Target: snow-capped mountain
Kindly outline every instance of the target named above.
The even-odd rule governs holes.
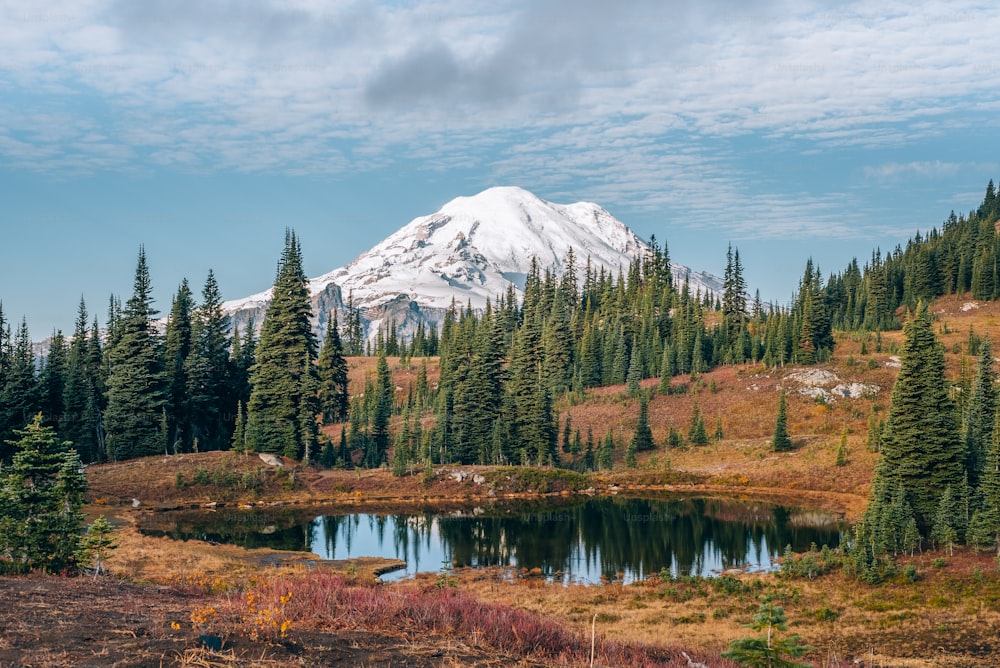
[[[580,276],[589,256],[592,266],[626,270],[631,260],[649,249],[646,243],[599,205],[586,202],[564,205],[548,202],[519,187],[494,187],[473,196],[455,198],[434,214],[418,217],[349,264],[309,281],[316,330],[319,335],[330,310],[342,311],[349,293],[353,293],[354,305],[359,308],[370,336],[381,326],[394,320],[401,335],[411,334],[420,321],[437,325],[453,300],[462,308],[469,303],[478,310],[513,284],[520,294],[533,256],[543,270],[549,268],[561,276],[569,248],[573,248]],[[234,323],[243,329],[251,317],[259,327],[271,295],[269,291],[224,304]],[[692,291],[721,293],[723,283],[718,277],[673,263],[671,268],[678,282],[688,278]]]

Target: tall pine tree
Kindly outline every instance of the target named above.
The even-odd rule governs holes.
[[[163,452],[166,435],[161,433],[161,420],[166,401],[166,395],[159,337],[152,319],[157,312],[153,307],[152,288],[144,249],[140,248],[135,275],[133,294],[128,301],[119,321],[116,325],[116,341],[108,354],[110,366],[107,394],[107,408],[104,415],[109,460],[120,460]]]
[[[328,315],[324,339],[317,363],[318,381],[318,395],[324,423],[342,422],[346,420],[349,406],[348,379],[348,367],[344,354],[337,318],[332,311]]]
[[[287,230],[285,237],[285,247],[279,263],[271,301],[265,316],[256,350],[256,362],[251,370],[251,392],[247,408],[248,414],[247,437],[248,447],[256,451],[301,456],[300,412],[303,387],[309,386],[301,378],[304,373],[315,374],[316,343],[310,325],[310,303],[306,277],[303,270],[300,245],[294,232]]]
[[[901,357],[901,369],[894,386],[881,450],[883,455],[875,476],[887,478],[889,490],[901,485],[913,509],[921,531],[925,532],[932,527],[940,496],[946,488],[959,489],[963,480],[964,447],[956,425],[954,405],[949,396],[945,375],[944,350],[935,337],[928,308],[922,302],[904,327],[904,342]]]

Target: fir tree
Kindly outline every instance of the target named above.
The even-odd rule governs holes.
[[[995,549],[1000,558],[1000,430],[996,422],[1000,422],[1000,411],[996,411],[994,418],[995,422],[992,436],[986,456],[986,464],[983,471],[978,491],[981,498],[981,507],[975,514],[970,524],[970,532],[974,543],[987,549]]]
[[[875,475],[887,477],[893,488],[898,480],[902,484],[922,531],[930,530],[941,493],[947,486],[957,490],[962,481],[964,456],[963,444],[957,430],[954,407],[949,396],[944,374],[944,353],[934,334],[926,306],[921,304],[904,327],[905,338],[901,357],[902,366],[893,389],[889,415],[882,441],[883,457]]]
[[[763,668],[807,668],[810,664],[801,663],[791,660],[800,657],[813,649],[809,646],[804,644],[799,636],[791,635],[781,639],[775,637],[775,631],[785,631],[787,627],[787,618],[782,607],[775,605],[770,598],[765,598],[760,605],[749,626],[758,631],[767,631],[764,636],[752,638],[744,638],[733,640],[727,650],[721,656],[747,666],[757,666]]]
[[[878,418],[874,405],[873,404],[869,417],[866,444],[868,448],[871,452],[879,452],[881,449],[881,436],[883,425]]]
[[[247,446],[245,429],[246,423],[242,401],[237,402],[237,409],[233,435],[231,441],[231,446],[233,450],[240,453],[245,452]]]
[[[60,441],[52,427],[44,425],[40,412],[25,428],[15,430],[15,439],[9,442],[15,453],[10,464],[0,472],[0,571],[25,572],[38,569],[53,572],[71,571],[76,568],[81,541],[82,507],[87,484],[79,457],[69,442]]]
[[[953,546],[961,538],[956,523],[959,512],[959,504],[953,493],[952,487],[948,486],[940,496],[934,518],[930,537],[939,547],[948,549],[949,554],[953,554]]]
[[[91,342],[88,338],[88,317],[85,301],[81,298],[73,336],[68,348],[63,396],[64,411],[60,418],[58,428],[61,435],[74,444],[83,461],[87,463],[102,460],[103,449],[97,439],[96,426],[100,424],[99,406],[101,400],[97,377],[100,372],[101,355],[99,338],[92,343],[98,347],[92,359]]]
[[[629,443],[625,450],[625,463],[627,468],[634,469],[637,465],[635,439],[632,439]]]
[[[109,349],[110,374],[108,378],[107,407],[104,415],[109,459],[117,460],[163,453],[165,435],[161,433],[161,419],[167,400],[159,337],[152,319],[157,312],[152,305],[152,288],[144,249],[140,249],[136,270],[133,292],[116,326],[116,339]]]
[[[383,353],[378,357],[376,376],[373,412],[371,420],[370,444],[365,457],[365,465],[369,468],[376,468],[387,462],[387,454],[390,441],[389,420],[391,416],[394,400],[394,388],[386,357]]]
[[[630,444],[634,451],[645,451],[655,449],[655,444],[653,440],[653,435],[649,424],[648,413],[648,401],[645,396],[641,396],[639,404],[639,415],[635,433]]]
[[[640,389],[640,382],[642,378],[642,371],[641,356],[637,342],[634,341],[631,349],[630,358],[626,379],[626,385],[629,396],[638,396]]]
[[[111,552],[118,547],[118,541],[114,536],[116,530],[110,522],[102,514],[89,525],[84,535],[77,555],[80,564],[86,566],[93,565],[95,579],[103,573],[104,562],[109,558]]]
[[[303,359],[303,369],[300,378],[298,417],[299,448],[294,453],[286,451],[285,456],[298,455],[303,463],[308,466],[315,460],[318,443],[318,428],[317,419],[320,414],[319,400],[317,394],[317,376],[309,356],[305,355]]]
[[[702,418],[698,404],[695,403],[688,434],[688,441],[693,445],[707,445],[709,441],[703,418]]]
[[[185,363],[191,351],[193,298],[187,279],[183,279],[173,299],[167,323],[164,345],[165,372],[169,435],[168,440],[168,449],[174,453],[190,451],[192,446],[192,438],[189,419],[189,389]]]
[[[563,428],[562,435],[562,452],[569,454],[572,449],[572,425],[571,427],[572,420],[571,416],[567,415]]]
[[[231,415],[233,408],[229,388],[232,365],[230,361],[230,343],[227,320],[221,306],[222,299],[213,273],[210,269],[202,293],[202,304],[194,311],[192,319],[192,338],[190,352],[185,362],[187,417],[191,436],[198,439],[202,450],[219,450],[229,443],[227,415]]]
[[[582,462],[583,469],[586,471],[594,471],[596,468],[596,459],[594,439],[592,429],[588,427],[587,439]]]
[[[343,354],[343,348],[339,332],[338,322],[332,310],[328,315],[324,340],[317,362],[317,370],[319,378],[318,394],[324,423],[341,422],[346,420],[349,406],[348,379],[348,366]]]
[[[298,460],[302,441],[300,413],[304,383],[303,374],[315,374],[316,344],[311,330],[309,293],[302,265],[301,251],[297,237],[289,229],[286,233],[285,247],[280,259],[271,302],[266,313],[256,351],[256,362],[251,370],[251,393],[247,409],[249,417],[247,435],[248,447],[259,452],[295,453]]]
[[[978,486],[986,461],[986,454],[992,441],[994,420],[997,405],[996,390],[996,375],[993,368],[993,360],[990,340],[985,338],[980,345],[980,356],[976,375],[969,400],[966,406],[964,423],[965,465],[971,487]]]
[[[0,463],[10,460],[12,452],[8,446],[2,444],[29,421],[39,409],[39,388],[34,354],[26,320],[23,319],[12,341],[9,330],[6,334],[4,381],[0,391]]]
[[[842,429],[840,442],[836,454],[835,465],[839,467],[847,466],[847,428],[845,427]]]
[[[787,412],[785,391],[782,389],[779,396],[779,403],[775,426],[774,434],[771,443],[772,449],[776,452],[788,451],[793,449],[793,445],[788,433],[787,426]]]
[[[65,411],[64,402],[64,395],[67,366],[67,349],[65,339],[61,331],[56,331],[51,338],[48,353],[44,360],[39,377],[39,407],[48,425],[57,426]]]
[[[610,470],[613,468],[614,440],[613,431],[609,428],[608,433],[602,441],[598,449],[597,456],[597,460],[598,467],[602,470]]]

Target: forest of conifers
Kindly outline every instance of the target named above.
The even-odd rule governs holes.
[[[235,448],[277,453],[307,462],[331,465],[403,468],[411,462],[455,463],[561,464],[587,469],[610,465],[591,436],[565,435],[572,447],[557,448],[560,436],[553,403],[564,393],[619,383],[638,396],[640,380],[657,376],[665,393],[673,376],[700,373],[719,365],[752,361],[770,365],[823,362],[834,350],[833,330],[882,330],[899,328],[898,310],[946,294],[970,292],[976,300],[1000,297],[1000,242],[994,227],[1000,207],[992,180],[981,205],[966,214],[951,213],[941,225],[884,254],[876,250],[862,267],[856,261],[825,279],[809,259],[791,305],[766,304],[748,295],[739,250],[728,249],[723,294],[695,294],[670,276],[668,250],[651,240],[649,252],[626,267],[608,271],[570,254],[560,277],[535,264],[519,300],[512,287],[479,312],[455,303],[438,328],[420,328],[410,340],[400,340],[393,327],[366,339],[358,312],[348,309],[327,324],[321,341],[314,337],[300,242],[294,232],[287,232],[270,306],[259,330],[231,331],[215,278],[210,271],[198,298],[185,280],[178,286],[163,328],[153,303],[151,277],[144,249],[139,252],[132,295],[125,301],[112,296],[103,327],[81,299],[73,333],[54,332],[44,359],[36,359],[27,322],[11,323],[0,306],[0,463],[11,458],[10,437],[37,414],[75,447],[84,462],[114,461],[153,454]],[[381,358],[363,393],[348,396],[346,357],[364,352]],[[415,384],[397,392],[386,361],[388,355],[418,368]],[[421,357],[439,356],[440,382],[430,385]],[[341,437],[328,444],[321,425],[342,422]],[[637,448],[653,447],[644,434],[637,434]]]

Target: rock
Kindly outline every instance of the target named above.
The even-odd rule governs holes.
[[[840,380],[836,374],[828,370],[822,369],[802,369],[788,374],[785,379],[797,382],[805,386],[810,387],[824,386],[834,384]]]
[[[688,668],[708,668],[708,666],[701,662],[697,662],[693,661],[689,655],[685,652],[681,650],[681,654],[687,661]]]
[[[131,500],[131,504],[133,508],[137,508],[141,506],[141,502],[140,500],[136,498],[132,498]]]
[[[258,456],[265,464],[270,466],[274,466],[280,469],[283,469],[283,462],[281,458],[276,455],[269,453],[259,453]]]
[[[478,485],[482,485],[486,480],[485,476],[484,476],[480,474],[475,474],[472,479],[474,483]]]
[[[841,384],[837,385],[830,390],[831,393],[845,398],[858,398],[877,395],[881,390],[880,386],[873,384],[855,383]]]
[[[453,471],[450,473],[450,477],[457,482],[463,482],[467,476],[466,472],[460,471]]]
[[[212,501],[214,502],[208,502],[204,504],[204,507],[210,509],[214,509],[218,506],[217,502]]]
[[[821,387],[808,386],[798,389],[799,394],[813,398],[820,398],[824,400],[830,398],[831,394]]]

